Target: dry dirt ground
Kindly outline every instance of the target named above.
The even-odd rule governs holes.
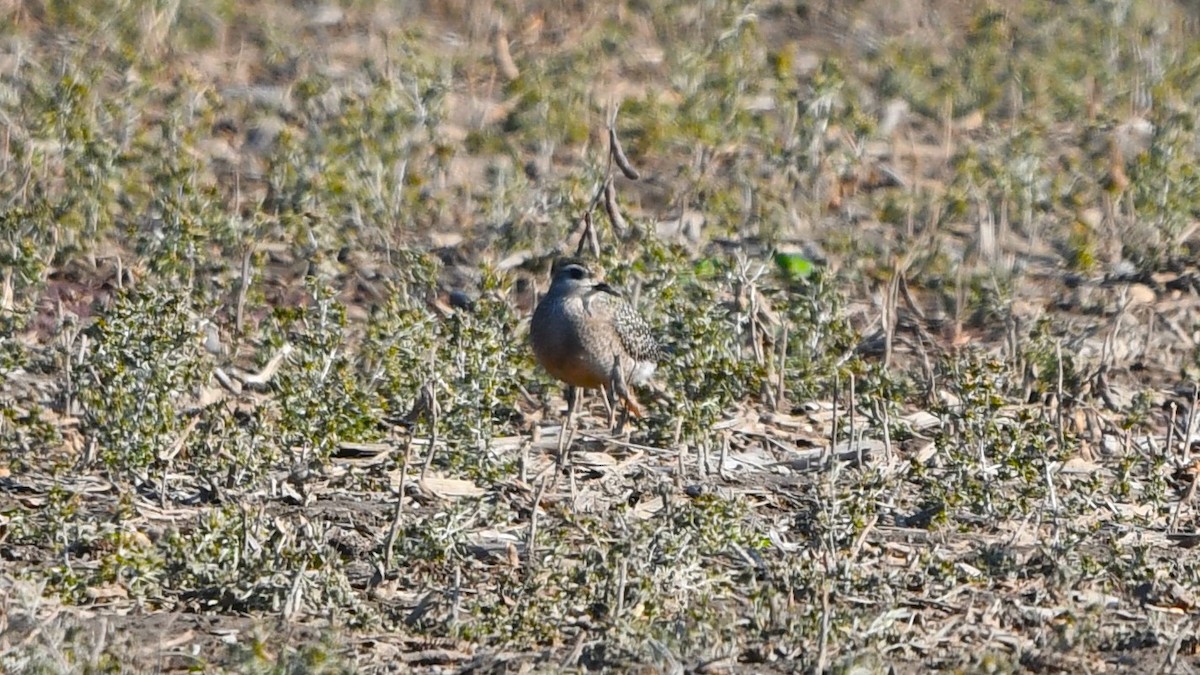
[[[1197,45],[1192,3],[1150,2],[408,2],[110,2],[87,7],[0,1],[0,407],[0,669],[9,672],[506,672],[510,671],[1191,672],[1200,666],[1195,439],[1200,311]],[[672,350],[629,433],[612,435],[600,400],[592,397],[565,454],[560,451],[562,395],[524,347],[528,317],[554,255],[597,255]],[[610,164],[610,123],[639,173],[634,180]]]

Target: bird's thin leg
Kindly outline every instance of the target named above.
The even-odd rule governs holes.
[[[566,393],[567,403],[567,410],[566,417],[560,430],[558,453],[560,463],[565,455],[565,451],[569,443],[569,435],[574,433],[574,423],[576,411],[579,404],[579,398],[580,390],[576,387],[568,384]]]
[[[610,428],[614,425],[615,417],[615,408],[617,401],[615,394],[615,388],[610,385],[602,386],[603,399],[605,404],[608,419],[608,423]]]
[[[624,370],[621,366],[620,356],[616,356],[610,374],[612,395],[613,393],[614,405],[618,400],[621,404],[621,415],[619,423],[615,426],[614,433],[618,435],[622,434],[631,409],[640,417],[640,411],[636,402],[631,395],[626,380]],[[610,428],[613,428],[613,418],[610,413]]]
[[[572,430],[574,430],[574,425],[577,421],[583,404],[585,393],[583,389],[579,387],[573,387],[573,403]]]

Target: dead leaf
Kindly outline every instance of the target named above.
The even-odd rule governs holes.
[[[438,497],[443,498],[478,497],[483,495],[486,491],[471,481],[459,479],[453,479],[437,477],[427,477],[421,480],[419,484],[422,489]]]

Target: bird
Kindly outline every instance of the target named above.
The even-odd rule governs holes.
[[[655,372],[662,350],[649,325],[620,292],[597,278],[594,269],[578,257],[562,257],[552,265],[550,288],[536,306],[530,325],[530,341],[535,358],[547,372],[567,385],[568,409],[568,427],[573,417],[579,390],[603,388],[607,394],[611,421],[612,406],[618,399],[624,404],[624,411],[640,418],[644,413],[629,387],[647,383]]]

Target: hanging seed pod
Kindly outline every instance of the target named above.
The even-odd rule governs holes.
[[[632,166],[621,145],[614,126],[609,126],[609,133],[610,149],[614,160],[618,167],[625,176],[632,180],[638,180],[641,174]]]
[[[493,32],[493,58],[498,71],[505,80],[510,82],[520,77],[520,72],[511,54],[508,36],[504,30],[498,27]]]
[[[604,197],[604,203],[606,212],[614,229],[618,236],[623,236],[628,230],[628,226],[627,222],[621,214],[617,203],[616,192],[615,188],[611,179],[605,182]]]

